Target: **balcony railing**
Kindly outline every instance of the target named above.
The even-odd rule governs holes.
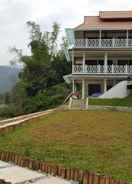
[[[131,47],[132,49],[132,39],[76,39],[75,42],[75,48],[127,48]]]
[[[102,65],[83,65],[85,66],[81,65],[73,65],[72,68],[72,73],[75,74],[129,74],[131,73],[132,75],[132,65],[106,65],[108,66]]]

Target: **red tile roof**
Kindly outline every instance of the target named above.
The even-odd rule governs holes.
[[[132,19],[132,11],[100,11],[99,14],[100,18],[105,19]]]
[[[107,29],[113,29],[117,30],[124,29],[132,29],[132,11],[121,11],[123,12],[113,11],[110,12],[108,11],[104,12],[100,12],[99,15],[100,16],[85,16],[84,19],[84,23],[80,24],[79,26],[75,27],[75,31],[78,30],[86,30]]]

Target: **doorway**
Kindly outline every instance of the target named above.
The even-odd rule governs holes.
[[[101,85],[99,84],[89,84],[88,87],[88,95],[91,96],[94,94],[101,94]]]

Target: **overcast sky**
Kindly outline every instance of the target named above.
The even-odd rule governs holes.
[[[29,35],[28,30],[26,26],[26,22],[30,20],[35,21],[41,25],[43,30],[49,30],[53,22],[56,21],[61,25],[61,31],[63,32],[64,28],[69,27],[73,27],[83,22],[83,15],[94,15],[98,14],[98,11],[103,10],[132,10],[132,0],[0,0],[0,65],[7,65],[12,58],[12,55],[8,52],[9,48],[15,46],[19,48],[23,49],[24,53],[28,53],[27,45],[29,41]]]

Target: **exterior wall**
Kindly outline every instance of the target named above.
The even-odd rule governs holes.
[[[104,99],[119,98],[124,98],[128,96],[129,92],[127,88],[127,81],[122,81],[120,82],[109,90],[99,97],[100,98]]]
[[[96,38],[96,39],[100,37],[100,32],[101,34],[101,38],[105,39],[104,38],[110,39],[108,38],[120,38],[118,37],[123,38],[127,38],[127,29],[125,30],[100,30],[102,31],[98,30],[94,30],[76,31],[74,32],[75,36],[75,39],[86,39],[90,38],[88,39]],[[130,39],[131,37],[132,39],[132,32],[130,29],[128,33]]]

